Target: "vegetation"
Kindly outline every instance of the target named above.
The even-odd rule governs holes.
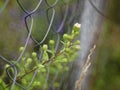
[[[55,48],[56,45],[54,40],[50,40],[49,43],[50,44],[43,44],[41,48],[40,49],[41,55],[42,53],[41,58],[38,58],[39,55],[35,52],[33,51],[32,53],[28,52],[27,51],[18,63],[17,61],[17,64],[15,60],[10,60],[14,63],[16,63],[16,64],[18,71],[17,77],[16,79],[16,83],[14,87],[12,87],[16,90],[26,89],[33,90],[42,90],[40,89],[48,90],[48,88],[52,87],[56,88],[56,89],[60,87],[61,83],[60,84],[61,76],[62,75],[64,75],[65,76],[69,69],[69,65],[72,60],[74,60],[77,56],[77,51],[81,50],[80,49],[80,41],[74,39],[79,35],[80,25],[81,24],[77,24],[79,23],[75,24],[71,33],[72,34],[64,34],[62,40],[60,41],[62,45],[59,50],[56,51]],[[1,76],[0,81],[0,89],[3,90],[7,90],[11,87],[12,83],[12,82],[6,74],[6,69],[9,68],[10,68],[10,70],[9,75],[13,77],[15,72],[14,71],[9,64],[7,64],[5,65],[4,74]],[[20,54],[24,49],[24,47],[20,47],[19,50]],[[9,79],[9,81],[6,81],[6,79]]]

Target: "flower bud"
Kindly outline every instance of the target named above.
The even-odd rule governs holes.
[[[65,48],[65,50],[68,54],[70,51],[70,49],[69,48]]]
[[[45,65],[39,64],[37,65],[39,69],[45,67],[43,66]]]
[[[27,63],[31,63],[32,61],[31,57],[30,59],[29,57],[27,60]]]
[[[36,57],[37,55],[37,53],[36,52],[32,52],[32,57]]]
[[[80,40],[78,40],[74,43],[77,44],[79,45],[80,44]]]
[[[69,40],[73,40],[74,38],[73,34],[72,37],[70,34],[68,37]]]
[[[7,68],[11,65],[7,64],[6,63],[5,68]]]
[[[48,49],[48,45],[46,44],[43,45],[43,50],[47,51],[46,50]]]
[[[64,62],[67,62],[67,58],[65,58],[61,60]]]
[[[66,44],[67,46],[71,46],[69,45],[71,44],[69,40]]]
[[[48,42],[52,45],[54,45],[55,44],[54,40],[51,40]]]
[[[77,23],[75,23],[73,27],[74,31],[79,31],[81,26],[81,24]]]
[[[63,37],[64,40],[68,39],[68,34],[64,34]]]

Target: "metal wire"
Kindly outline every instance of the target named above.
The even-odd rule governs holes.
[[[63,30],[65,22],[66,22],[68,14],[69,14],[69,3],[64,2],[64,0],[61,1],[66,5],[65,8],[65,9],[62,21],[59,26],[57,30],[56,31],[53,25],[53,24],[55,17],[56,13],[55,6],[62,0],[54,0],[54,3],[52,4],[50,4],[48,0],[39,0],[37,4],[34,8],[34,9],[30,11],[25,8],[21,2],[21,0],[16,0],[17,3],[22,10],[26,15],[24,18],[24,22],[26,29],[28,33],[27,34],[26,42],[25,42],[23,51],[20,54],[17,59],[13,62],[12,61],[5,58],[4,56],[0,55],[0,60],[4,61],[5,63],[9,64],[9,67],[6,68],[6,72],[8,76],[11,80],[12,82],[10,90],[14,90],[14,86],[16,85],[20,87],[20,88],[24,90],[28,90],[33,82],[37,74],[37,70],[36,69],[33,73],[33,76],[30,82],[26,87],[22,86],[22,84],[18,83],[16,79],[18,74],[18,70],[17,65],[21,60],[23,56],[25,53],[27,46],[28,48],[28,43],[30,39],[31,38],[35,44],[35,46],[33,47],[39,46],[40,50],[41,49],[39,53],[40,53],[39,60],[39,64],[42,58],[42,51],[41,46],[46,39],[51,29],[52,31],[53,29],[53,33],[55,33],[57,37],[55,49],[56,53],[59,46],[60,38],[60,31]],[[37,11],[39,9],[42,2],[46,2],[44,3],[46,4],[48,8],[46,10],[46,14],[49,26],[48,24],[48,26],[46,32],[44,36],[40,42],[36,40],[32,34],[33,27],[34,23],[34,19],[33,16]],[[0,14],[2,14],[3,11],[9,2],[9,0],[6,0],[3,6],[0,10]],[[45,83],[45,85],[49,77],[49,69],[48,67],[48,72],[46,76],[46,80]],[[55,74],[55,77],[53,81],[51,82],[54,83],[54,81],[55,81],[58,74]],[[12,69],[13,71],[13,75],[10,74],[10,70]],[[51,17],[49,16],[49,12],[52,12]],[[30,23],[30,26],[27,24]],[[30,20],[29,22],[27,21]],[[44,90],[44,86],[43,89]]]
[[[93,0],[88,0],[91,5],[95,10],[96,11],[102,16],[108,19],[109,19],[109,17],[103,13],[104,12],[100,10],[93,2]]]

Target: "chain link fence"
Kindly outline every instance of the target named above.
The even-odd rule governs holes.
[[[40,0],[34,0],[36,1],[30,0],[31,1],[23,0],[25,1],[19,0],[14,1],[8,0],[0,2],[2,3],[0,11],[0,17],[5,17],[1,14],[7,9],[5,8],[10,6],[10,4],[13,5],[12,3],[15,2],[14,4],[16,3],[22,11],[18,12],[24,12],[23,16],[23,21],[24,25],[22,24],[26,28],[27,32],[25,36],[27,36],[26,38],[20,37],[24,39],[25,39],[24,48],[23,50],[17,58],[17,60],[15,57],[14,63],[10,59],[4,58],[6,57],[0,54],[0,61],[1,59],[3,63],[4,62],[10,66],[6,68],[6,72],[8,76],[8,78],[12,81],[11,88],[9,89],[13,90],[15,85],[19,86],[21,89],[25,90],[29,89],[37,74],[37,70],[36,72],[35,70],[32,78],[29,84],[25,87],[16,81],[17,80],[17,76],[19,71],[17,67],[17,62],[18,64],[21,60],[26,51],[27,47],[29,47],[29,42],[31,41],[35,44],[31,47],[38,53],[39,62],[41,60],[42,56],[41,46],[47,41],[52,38],[53,40],[54,38],[56,42],[55,49],[56,53],[59,48],[59,44],[61,37],[61,35],[65,32],[70,32],[70,31],[72,27],[75,22],[79,22],[81,8],[80,10],[80,1],[78,0]],[[11,69],[13,69],[14,75],[11,75]],[[46,78],[47,78],[49,74],[49,71],[48,70]],[[41,38],[40,39],[35,36],[41,36]],[[34,30],[36,29],[40,29],[39,30],[38,32]],[[35,17],[40,17],[40,19],[39,19]],[[43,90],[44,90],[44,86],[43,85]],[[37,22],[36,24],[36,20],[38,20]],[[56,79],[56,75],[57,75],[56,73],[55,77]],[[9,22],[7,23],[12,23],[10,22]],[[44,26],[44,28],[41,27]],[[41,33],[38,33],[39,31]],[[31,8],[32,6],[32,10]],[[44,20],[43,18],[44,16]],[[2,23],[1,21],[0,23]],[[2,39],[1,37],[0,39]],[[13,11],[14,13],[14,10]],[[38,24],[39,23],[41,24]],[[35,32],[35,35],[34,33]],[[1,67],[2,69],[2,66]]]
[[[21,84],[16,81],[19,70],[18,71],[17,65],[21,60],[28,48],[32,48],[35,52],[37,52],[38,57],[39,61],[40,62],[42,58],[42,52],[41,48],[44,43],[48,44],[48,42],[50,39],[54,39],[56,44],[55,45],[55,52],[59,51],[61,36],[66,32],[70,33],[74,23],[82,21],[80,20],[81,14],[81,13],[83,9],[85,1],[86,0],[28,0],[12,0],[14,1],[8,0],[1,0],[0,3],[0,17],[1,19],[0,24],[1,22],[0,29],[0,33],[1,31],[0,38],[0,49],[2,46],[2,50],[4,48],[6,49],[0,51],[0,57],[1,63],[4,62],[4,63],[9,65],[10,66],[6,68],[6,72],[8,76],[8,78],[12,81],[11,88],[9,89],[13,90],[15,85],[19,86],[21,89],[26,90],[30,88],[30,87],[37,75],[37,71],[35,70],[32,78],[30,82],[26,87],[21,85]],[[18,45],[18,47],[22,45],[24,47],[23,51],[19,54],[13,54],[12,59],[10,57],[12,53],[8,54],[9,58],[7,58],[5,54],[2,52],[7,52],[8,45],[13,44],[8,40],[3,38],[3,37],[7,37],[9,40],[9,36],[8,38],[7,35],[12,35],[15,41],[16,45],[12,45],[15,46],[19,43],[23,42],[21,43],[23,44]],[[88,28],[93,26],[91,24],[85,20],[85,18],[91,20],[91,22],[94,22],[93,18],[89,17],[93,14],[84,12],[84,14],[85,14],[89,16],[86,18],[85,16],[83,21],[84,26],[89,26],[89,27],[83,27],[86,31],[83,32],[87,32]],[[93,0],[88,0],[89,4],[93,7],[89,8],[94,11],[94,10],[98,12],[97,13],[107,18],[109,18],[104,14],[103,14],[101,10],[91,1]],[[6,27],[5,25],[8,25],[9,28],[10,26],[10,31],[8,28],[8,31],[4,32],[2,31],[7,28]],[[47,82],[49,75],[49,71],[48,69],[46,76],[46,82]],[[1,44],[4,43],[1,41],[6,41],[7,43],[6,42],[7,47],[4,47],[5,46]],[[14,75],[11,75],[11,69],[13,69]],[[57,77],[58,73],[56,73],[54,77],[54,79]],[[11,49],[16,51],[14,53],[18,52],[17,51],[15,48]],[[97,16],[96,22],[99,21]],[[3,66],[1,66],[0,69],[3,69]],[[43,85],[43,90],[45,90],[44,86]],[[19,33],[16,35],[15,36],[16,33],[15,32]],[[6,34],[6,36],[3,35],[1,34]],[[15,26],[17,28],[12,28]],[[17,30],[12,30],[12,29],[16,29]],[[17,38],[17,37],[19,37],[18,41]],[[64,90],[62,89],[57,89],[60,90]],[[14,60],[14,64],[13,61],[10,60]],[[53,90],[55,89],[51,89],[49,90]],[[7,21],[4,20],[7,19]],[[95,27],[91,28],[94,29],[94,28]],[[18,57],[15,56],[19,55],[18,56]],[[82,61],[83,63],[85,62],[83,61]],[[97,4],[100,5],[102,4]],[[5,9],[7,8],[8,10]],[[84,36],[83,34],[82,37]],[[88,47],[90,46],[89,44]],[[22,34],[21,32],[22,30]],[[16,40],[15,38],[16,36]]]

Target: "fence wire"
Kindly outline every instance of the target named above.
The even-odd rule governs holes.
[[[59,46],[61,31],[62,33],[64,26],[65,28],[65,24],[71,28],[70,26],[74,23],[74,22],[79,21],[80,15],[80,0],[76,0],[75,2],[76,2],[74,6],[75,7],[71,6],[71,4],[72,0],[54,0],[54,3],[51,4],[49,1],[50,0],[38,0],[38,2],[34,9],[30,11],[31,10],[27,10],[21,2],[23,0],[16,0],[17,3],[22,10],[25,14],[26,16],[24,17],[24,21],[27,32],[28,32],[27,35],[26,41],[24,45],[24,49],[20,54],[18,58],[16,59],[14,63],[10,60],[6,59],[4,56],[0,55],[0,60],[2,60],[8,64],[9,64],[9,67],[7,67],[6,71],[9,78],[11,79],[12,83],[11,88],[9,89],[13,90],[15,85],[17,85],[23,89],[24,90],[25,90],[29,89],[35,78],[37,74],[37,70],[35,70],[33,75],[32,79],[28,85],[28,86],[25,87],[21,85],[21,84],[16,81],[17,76],[18,74],[18,70],[16,65],[20,62],[22,57],[25,53],[27,46],[28,48],[28,43],[31,38],[35,44],[34,47],[39,47],[40,49],[42,44],[43,44],[51,30],[52,30],[54,34],[56,34],[57,37],[55,49],[57,51]],[[48,9],[47,7],[46,13],[48,24],[48,26],[45,34],[43,38],[40,42],[36,40],[36,39],[32,34],[33,27],[34,23],[34,17],[33,17],[37,11],[38,11],[40,7],[43,2],[47,5]],[[58,4],[59,2],[63,2],[65,6],[65,9],[63,13],[63,17],[57,29],[57,31],[54,25],[53,27],[53,23],[55,18],[56,12],[55,8]],[[4,10],[8,4],[9,4],[10,0],[6,0],[3,5],[1,9],[0,10],[0,16]],[[46,83],[49,77],[49,68],[46,76],[46,80],[45,83]],[[39,52],[37,53],[40,53],[39,59],[39,63],[42,57],[42,50]],[[60,71],[56,72],[55,77],[52,82],[53,84],[55,80],[59,72]],[[13,69],[14,71],[14,75],[12,76],[11,77],[10,70]],[[52,13],[51,17],[49,16],[49,12]],[[44,84],[43,89],[44,90],[45,86]],[[90,3],[92,4],[91,0]],[[68,14],[73,13],[70,15]],[[31,23],[30,24],[30,25],[27,24]]]
[[[0,56],[0,60],[2,60],[8,64],[9,64],[9,67],[6,68],[6,72],[9,78],[11,79],[12,83],[11,88],[9,89],[14,90],[14,86],[17,85],[23,89],[24,90],[25,90],[29,89],[35,78],[37,74],[37,70],[35,70],[31,81],[30,82],[26,87],[22,86],[21,84],[16,81],[18,73],[17,64],[17,62],[18,64],[25,53],[27,46],[28,48],[28,43],[31,38],[35,44],[34,48],[35,47],[39,46],[37,47],[41,48],[42,43],[43,44],[47,37],[50,31],[50,30],[54,30],[53,31],[57,36],[55,51],[56,49],[56,52],[59,46],[60,38],[60,33],[62,30],[66,21],[68,14],[70,6],[69,8],[69,2],[65,2],[64,0],[61,1],[66,5],[65,13],[64,11],[65,14],[63,15],[63,19],[60,24],[57,30],[54,29],[56,28],[52,25],[55,17],[56,11],[55,12],[55,7],[58,3],[61,0],[54,0],[54,3],[51,4],[49,1],[50,0],[39,0],[36,6],[33,10],[30,11],[25,9],[24,5],[21,2],[21,0],[16,0],[17,3],[22,10],[26,15],[24,18],[24,22],[28,33],[27,36],[26,41],[24,45],[24,49],[20,54],[18,58],[16,59],[14,63],[10,60],[7,59],[1,55]],[[37,10],[38,12],[39,7],[40,7],[42,2],[46,2],[45,3],[47,6],[48,7],[46,11],[47,20],[49,24],[47,28],[47,30],[43,38],[40,42],[36,40],[32,34],[33,26],[34,22],[34,18],[33,15],[34,15]],[[9,3],[10,0],[6,0],[3,5],[1,9],[0,10],[0,16],[2,13]],[[10,70],[13,69],[14,71],[14,75],[12,76],[11,77]],[[48,72],[47,74],[45,83],[46,83],[49,76],[49,70],[48,68]],[[40,53],[39,61],[39,63],[42,57],[42,51],[38,52]],[[54,82],[58,74],[58,71],[55,75],[55,79],[54,77],[52,84]],[[49,18],[49,12],[53,13],[52,14],[51,18],[50,16]],[[69,19],[73,19],[75,17],[73,16]],[[44,90],[45,86],[45,85],[44,83],[43,90]],[[28,24],[28,19],[30,24],[29,26]],[[69,23],[72,21],[74,20],[70,20]],[[76,9],[75,7],[74,11],[75,13],[75,9]]]

